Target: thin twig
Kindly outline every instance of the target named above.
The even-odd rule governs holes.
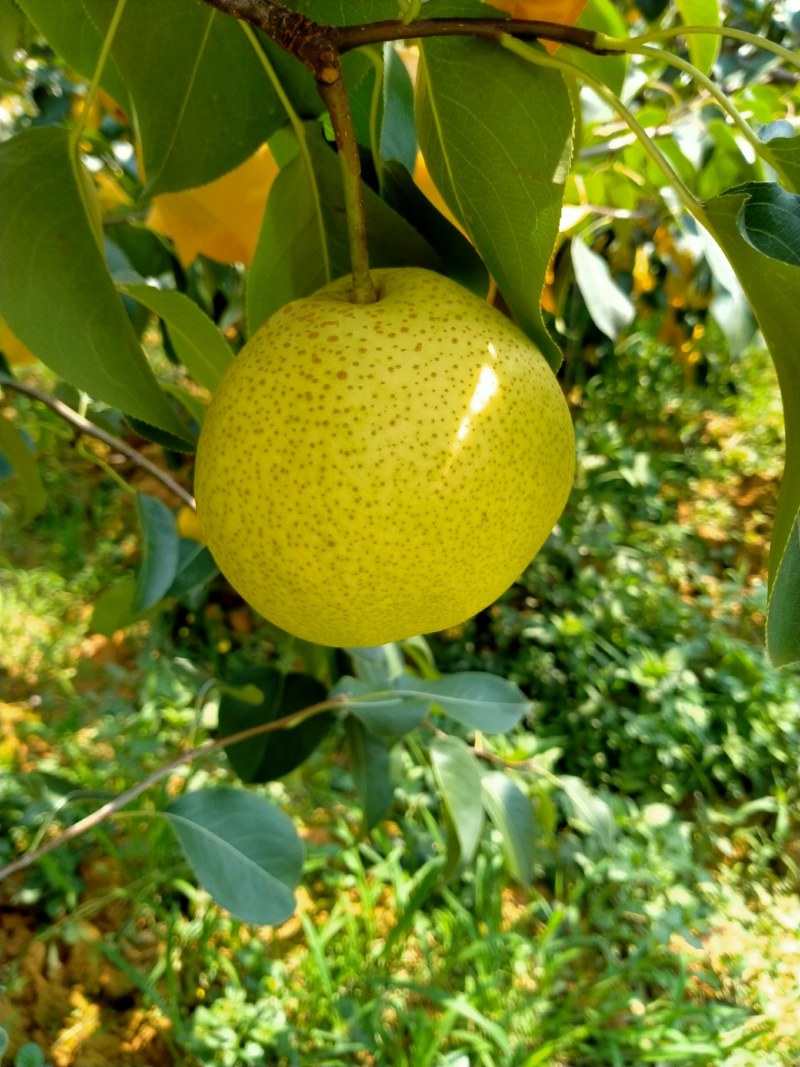
[[[0,881],[32,865],[45,855],[71,840],[94,828],[142,794],[153,785],[162,780],[183,765],[230,746],[276,730],[290,728],[322,712],[342,706],[342,698],[333,698],[294,712],[280,719],[258,725],[215,741],[210,741],[186,751],[104,805],[76,823],[37,849],[28,853],[0,869]]]
[[[15,391],[47,406],[73,427],[79,435],[91,436],[118,452],[158,480],[187,506],[196,511],[195,498],[166,472],[121,439],[111,434],[92,423],[66,404],[52,396],[6,375],[0,375],[0,387]]]

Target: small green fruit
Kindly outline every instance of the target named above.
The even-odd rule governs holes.
[[[366,306],[350,302],[350,278],[343,278],[279,310],[248,342],[224,376],[208,410],[196,459],[196,498],[205,539],[224,575],[251,605],[287,632],[319,644],[351,647],[375,645],[457,625],[496,599],[520,574],[544,542],[564,507],[574,474],[574,436],[568,409],[557,381],[540,353],[510,321],[451,280],[419,268],[373,270],[379,300]]]

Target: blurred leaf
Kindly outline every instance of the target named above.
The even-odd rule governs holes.
[[[55,3],[51,0],[16,0],[19,6],[57,54],[65,59],[73,69],[88,79],[92,77],[96,68],[104,37],[99,25],[75,4]],[[104,66],[101,84],[120,107],[130,115],[131,107],[125,78],[111,55]],[[109,20],[115,8],[112,3],[106,6],[110,9]]]
[[[137,509],[142,535],[142,557],[137,574],[135,591],[132,604],[132,611],[137,612],[152,606],[164,596],[175,578],[179,557],[179,541],[173,512],[161,500],[144,493],[137,493]]]
[[[483,775],[481,782],[484,806],[490,818],[501,834],[512,874],[525,886],[529,886],[533,877],[534,861],[534,849],[537,833],[531,800],[506,774],[498,771]]]
[[[632,302],[613,281],[607,262],[586,245],[579,236],[572,240],[570,246],[576,282],[592,319],[597,327],[612,340],[616,340],[635,317],[635,309]]]
[[[192,590],[209,582],[220,573],[207,547],[192,539],[180,537],[178,545],[178,558],[174,577],[165,594],[168,597],[181,597]]]
[[[435,680],[427,680],[405,675],[394,683],[397,689],[427,697],[430,703],[438,705],[451,717],[469,728],[489,733],[506,733],[518,724],[530,707],[530,702],[516,685],[503,678],[484,672],[460,672],[442,676]]]
[[[262,797],[233,788],[213,788],[184,794],[164,812],[175,832],[194,873],[216,902],[242,921],[258,925],[282,923],[295,911],[294,891],[300,879],[304,855],[303,847],[291,820]]]
[[[20,43],[24,21],[19,9],[15,5],[14,0],[0,0],[0,80],[10,83],[14,82],[18,76],[14,61],[14,55]]]
[[[770,596],[767,619],[767,650],[774,665],[781,666],[800,659],[800,588],[797,583],[800,571],[794,534],[800,509],[800,354],[796,340],[800,337],[800,301],[792,295],[800,292],[800,267],[765,256],[742,237],[739,228],[739,215],[748,198],[741,193],[717,196],[706,204],[706,210],[716,240],[728,257],[753,309],[777,371],[783,401],[786,436],[786,461],[773,528],[769,565]]]
[[[133,606],[136,589],[136,579],[131,575],[127,575],[113,583],[95,602],[88,628],[89,633],[97,633],[110,638],[114,633],[149,617],[150,610],[135,611]]]
[[[718,27],[720,23],[719,0],[674,0],[682,21],[687,26],[707,26]],[[718,34],[687,34],[687,40],[691,61],[702,73],[707,74],[712,70],[720,49],[721,38]]]
[[[760,135],[768,146],[770,154],[779,165],[792,190],[800,194],[800,134],[789,133],[785,135],[779,134],[764,137],[766,130],[762,130]],[[791,129],[791,125],[787,123],[781,123],[781,130],[786,125]],[[774,122],[771,126],[776,126],[779,124]]]
[[[219,707],[219,736],[223,738],[253,727],[279,719],[325,700],[327,694],[324,686],[312,676],[296,673],[284,674],[273,667],[253,667],[236,672],[227,681],[231,687],[255,686],[262,695],[257,702],[239,699],[229,690],[223,692]],[[305,761],[321,742],[331,727],[334,719],[330,712],[323,712],[293,727],[265,733],[225,749],[228,761],[244,783],[268,782],[283,777]]]
[[[360,648],[351,648],[346,650],[352,662],[357,678],[377,689],[382,688],[390,684],[392,680],[402,674],[404,665],[403,656],[397,644],[391,643],[384,645]]]
[[[479,842],[484,820],[484,812],[481,797],[481,776],[477,759],[461,739],[454,737],[436,737],[430,744],[431,765],[446,809],[456,835],[460,852],[460,863],[467,864],[472,860]]]
[[[303,152],[281,170],[272,187],[247,286],[247,321],[251,333],[277,310],[291,300],[309,295],[331,280],[350,273],[349,244],[339,161],[335,152],[325,141],[318,122],[305,124],[308,160]],[[424,239],[370,188],[364,184],[364,192],[370,262],[373,267],[414,265],[437,270],[441,265],[439,259]]]
[[[185,294],[172,290],[159,289],[152,285],[118,282],[118,289],[136,300],[160,317],[166,324],[170,332],[170,337],[183,364],[197,383],[214,393],[222,374],[233,358],[233,353],[217,325]]]
[[[569,55],[570,62],[591,74],[607,86],[616,96],[621,96],[628,68],[628,56],[596,56],[587,51],[572,49]],[[624,38],[628,37],[628,29],[621,13],[611,0],[589,0],[575,23],[578,27],[600,31],[609,35]]]
[[[24,501],[23,522],[27,523],[44,510],[47,502],[47,497],[41,477],[38,463],[25,437],[11,420],[0,413],[0,452],[8,460],[19,479]]]
[[[740,233],[754,248],[773,259],[795,266],[800,266],[800,195],[788,192],[776,183],[750,182],[727,190],[725,195],[746,194],[737,219]]]
[[[137,0],[127,4],[113,44],[112,56],[124,78],[135,110],[137,128],[141,139],[147,196],[205,184],[236,167],[255,151],[286,118],[275,91],[244,32],[236,20],[194,0]],[[105,33],[115,7],[106,0],[81,0],[93,22]]]
[[[531,336],[552,366],[559,366],[562,355],[544,327],[539,301],[559,227],[561,205],[572,152],[573,114],[567,88],[559,72],[537,67],[487,41],[466,39],[427,39],[420,44],[422,58],[417,79],[417,127],[420,145],[437,188],[472,240],[521,328]]]
[[[30,128],[5,142],[0,160],[0,298],[2,312],[13,332],[44,362],[67,381],[113,407],[183,437],[185,431],[157,383],[141,349],[107,271],[92,228],[81,185],[79,166],[71,156],[68,130],[53,127]]]
[[[425,718],[430,705],[430,701],[417,699],[413,696],[393,692],[393,683],[388,683],[383,692],[372,683],[347,676],[341,678],[330,695],[342,697],[342,705],[371,731],[384,736],[398,736],[412,730]],[[347,697],[357,698],[350,702]]]
[[[605,852],[612,850],[617,834],[617,826],[612,812],[608,804],[599,796],[587,787],[581,779],[569,776],[560,776],[560,784],[570,803],[573,818],[575,822],[582,825],[585,830],[597,837]]]
[[[348,716],[345,723],[350,769],[364,812],[364,828],[368,831],[385,816],[393,801],[394,789],[390,775],[390,750],[386,741],[367,730],[354,716]]]

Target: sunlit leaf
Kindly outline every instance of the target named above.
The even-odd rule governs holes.
[[[118,289],[142,304],[161,318],[168,328],[170,338],[181,361],[197,383],[203,386],[213,393],[222,374],[233,358],[233,352],[216,324],[185,294],[172,290],[159,289],[152,285],[118,282]]]
[[[537,830],[530,799],[503,771],[485,773],[481,780],[484,806],[493,823],[501,833],[510,869],[514,876],[525,886],[532,881]]]
[[[451,717],[469,728],[488,733],[506,733],[519,723],[530,707],[530,702],[515,684],[501,677],[484,672],[459,672],[446,675],[434,680],[420,679],[406,675],[396,681],[395,687],[409,693],[419,694],[440,707]]]
[[[684,25],[718,27],[720,23],[719,0],[674,0]],[[688,44],[691,61],[702,73],[707,74],[711,71],[718,55],[722,38],[715,34],[700,33],[687,35]]]
[[[742,237],[739,226],[740,212],[748,201],[744,193],[714,197],[705,207],[715,238],[726,254],[750,302],[776,367],[783,401],[786,436],[786,461],[773,528],[769,564],[770,595],[767,622],[767,649],[773,663],[778,666],[800,660],[800,595],[797,582],[800,577],[800,559],[796,543],[797,518],[800,511],[800,351],[796,340],[800,337],[800,302],[794,295],[800,292],[800,267],[764,255]]]
[[[187,793],[174,802],[164,813],[171,825],[195,874],[217,903],[242,921],[259,925],[277,924],[289,918],[295,909],[294,891],[301,876],[304,851],[292,821],[282,812],[262,797],[233,788],[213,788]]]
[[[575,237],[570,246],[576,282],[592,319],[597,327],[611,339],[616,340],[632,321],[635,315],[635,309],[632,302],[613,280],[607,262],[588,247],[581,238]]]
[[[468,39],[425,39],[421,44],[422,60],[417,78],[417,125],[420,145],[435,185],[483,258],[519,325],[531,336],[553,367],[561,362],[561,354],[545,328],[539,303],[546,272],[558,232],[565,181],[571,158],[573,117],[568,90],[560,74],[528,63],[487,41]]]
[[[481,794],[481,777],[477,759],[461,739],[454,737],[437,737],[430,744],[431,763],[435,777],[459,844],[461,863],[466,864],[473,858],[479,842],[484,820],[484,812]]]
[[[581,779],[570,776],[562,776],[559,781],[569,801],[573,820],[582,828],[596,837],[606,852],[611,852],[617,833],[617,828],[613,813],[607,802],[584,783]]]

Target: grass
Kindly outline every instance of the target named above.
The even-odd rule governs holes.
[[[411,736],[392,751],[395,802],[388,819],[366,837],[338,730],[300,770],[264,790],[292,814],[305,835],[308,857],[297,915],[278,928],[251,929],[231,919],[196,886],[158,809],[187,785],[231,780],[224,757],[176,774],[130,812],[3,886],[0,938],[6,946],[2,1016],[15,1055],[25,1042],[37,1042],[57,1067],[129,1064],[238,1067],[385,1064],[395,1067],[634,1067],[667,1063],[693,1067],[795,1067],[800,1053],[800,926],[796,906],[798,689],[792,673],[771,671],[761,651],[765,534],[774,504],[781,430],[775,385],[763,352],[726,365],[712,335],[700,355],[703,383],[690,382],[666,351],[642,336],[570,388],[577,411],[582,480],[548,549],[494,609],[431,642],[442,669],[487,669],[516,680],[534,699],[534,716],[502,749],[512,758],[529,757],[585,783],[568,794],[543,779],[518,779],[535,801],[538,829],[534,883],[527,889],[512,881],[500,837],[487,829],[474,864],[445,881],[440,799],[425,765],[424,739]],[[124,636],[102,638],[87,631],[92,602],[136,561],[132,501],[70,447],[56,423],[39,415],[32,424],[50,497],[47,513],[3,544],[2,766],[0,858],[9,858],[133,783],[214,726],[217,696],[205,683],[225,665],[272,662],[296,668],[298,657],[215,583],[208,596],[175,606]],[[3,505],[7,521],[17,509],[13,483]]]

